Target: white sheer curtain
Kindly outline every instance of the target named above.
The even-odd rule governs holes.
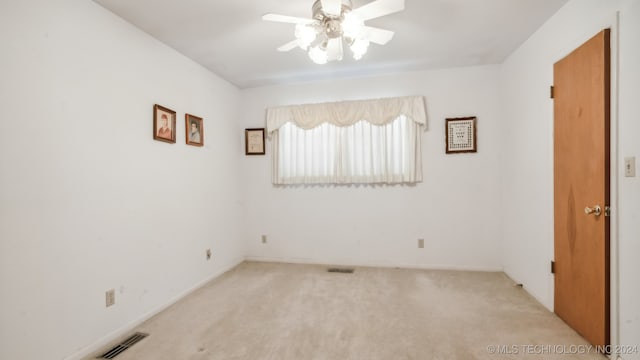
[[[325,122],[312,129],[304,129],[291,122],[281,126],[272,136],[274,161],[273,184],[291,184],[366,183],[381,184],[413,183],[422,181],[421,160],[421,125],[401,114],[395,120],[383,125],[375,125],[363,120],[349,126],[341,127]]]

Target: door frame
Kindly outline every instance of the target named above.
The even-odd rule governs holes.
[[[609,283],[610,329],[610,346],[620,345],[619,334],[619,247],[618,239],[619,227],[619,184],[620,180],[619,171],[619,119],[618,114],[619,110],[619,30],[620,14],[617,10],[609,19],[586,31],[581,37],[572,39],[573,42],[561,49],[550,66],[551,80],[550,84],[553,84],[553,64],[562,59],[602,30],[608,28],[610,29],[610,112],[610,202],[609,206],[611,210],[609,242],[610,257],[609,261],[610,271]],[[554,132],[553,99],[550,103],[551,120],[549,149],[551,173],[555,174],[553,169],[554,159]],[[555,297],[554,282],[554,274],[549,274],[548,286],[551,294],[550,304],[554,304]],[[554,260],[554,252],[555,240],[552,233],[552,240],[549,245],[549,259]],[[550,222],[553,225],[555,218],[555,208],[551,201]],[[549,178],[550,189],[554,189],[554,175]]]

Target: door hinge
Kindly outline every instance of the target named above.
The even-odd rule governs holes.
[[[554,99],[554,86],[550,86],[550,98],[553,99]]]
[[[605,206],[605,210],[604,213],[605,217],[610,217],[611,215],[611,210],[610,206]]]
[[[551,265],[550,269],[552,274],[555,274],[555,261],[551,261]]]

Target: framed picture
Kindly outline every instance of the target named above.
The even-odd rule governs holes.
[[[245,130],[245,155],[265,155],[265,128],[250,128]]]
[[[466,153],[477,152],[476,118],[477,117],[464,117],[460,118],[446,118],[446,154],[459,153]]]
[[[199,117],[189,114],[185,114],[186,142],[188,145],[199,146],[203,146],[204,142],[203,135],[204,137],[203,128],[203,119]]]
[[[154,113],[153,122],[153,139],[170,143],[176,143],[176,112],[172,110],[155,103],[153,113]]]

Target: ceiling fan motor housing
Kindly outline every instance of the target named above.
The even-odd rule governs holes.
[[[343,31],[342,30],[342,24],[340,20],[336,19],[327,19],[324,23],[324,27],[328,38],[337,38],[341,36],[342,36]]]
[[[342,11],[340,15],[336,16],[328,15],[323,12],[321,0],[316,0],[312,7],[312,13],[314,19],[322,21],[326,18],[331,17],[338,18],[342,18],[345,13],[351,11],[353,7],[351,0],[342,0]]]
[[[352,4],[351,0],[342,0],[342,9],[340,15],[334,15],[328,14],[323,11],[321,0],[316,0],[313,5],[312,8],[313,19],[319,21],[326,35],[329,39],[338,38],[343,35],[342,22],[344,19],[344,15],[352,10]]]

